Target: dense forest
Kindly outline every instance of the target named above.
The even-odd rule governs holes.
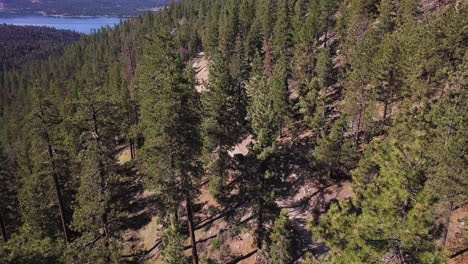
[[[3,239],[0,243],[0,263],[270,263],[275,264],[298,263],[467,263],[468,181],[467,168],[468,110],[466,84],[468,68],[468,9],[466,1],[452,0],[182,0],[156,13],[148,13],[122,23],[113,29],[104,29],[67,46],[62,54],[54,54],[27,71],[15,73],[15,82],[0,82],[2,92],[0,128],[0,224]]]
[[[163,7],[174,0],[0,0],[0,12],[20,14],[35,12],[42,12],[51,15],[78,16],[134,16],[139,14],[144,10],[159,7]],[[3,2],[3,11],[1,7]]]
[[[75,32],[62,30],[57,30],[53,28],[45,27],[0,25],[0,102],[0,115],[3,111],[3,106],[7,104],[7,100],[12,90],[22,89],[23,85],[19,82],[25,77],[26,72],[35,72],[37,67],[51,56],[58,55],[62,52],[67,45],[79,40],[82,35]],[[22,78],[17,76],[22,74]]]

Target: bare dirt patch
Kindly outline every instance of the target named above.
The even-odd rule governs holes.
[[[209,77],[209,63],[205,56],[204,52],[200,52],[193,60],[192,68],[195,71],[197,84],[195,87],[196,91],[200,93],[207,91],[207,85]]]
[[[448,228],[447,241],[446,246],[451,256],[457,255],[450,260],[449,264],[463,264],[468,263],[468,251],[465,250],[468,249],[468,205],[465,206],[454,211],[450,219],[450,223]]]

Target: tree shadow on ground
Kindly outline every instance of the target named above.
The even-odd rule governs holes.
[[[230,264],[234,264],[239,263],[239,262],[248,258],[257,253],[257,250],[255,250],[245,255],[238,257],[233,260],[228,263]]]
[[[118,183],[114,187],[114,197],[112,197],[112,203],[118,212],[119,218],[118,220],[119,224],[118,230],[121,231],[127,229],[137,230],[142,228],[151,222],[151,220],[156,214],[157,210],[156,206],[157,202],[155,196],[150,194],[144,193],[144,189],[142,176],[138,174],[136,170],[130,166],[123,165],[120,166],[118,171],[119,179]]]

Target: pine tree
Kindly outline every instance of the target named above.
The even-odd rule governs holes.
[[[273,52],[275,59],[279,59],[282,56],[289,60],[290,53],[290,49],[292,45],[291,23],[290,19],[289,8],[289,1],[285,0],[279,0],[277,4],[277,8],[276,17],[277,17],[273,31],[273,38],[272,40]]]
[[[111,206],[110,201],[112,195],[111,190],[112,185],[116,178],[113,168],[115,161],[109,159],[108,155],[99,141],[89,138],[85,149],[81,152],[81,158],[82,169],[80,177],[80,186],[77,195],[77,208],[74,213],[73,220],[73,224],[75,230],[83,233],[88,232],[101,235],[107,239],[110,235],[109,225],[111,212],[110,211]]]
[[[248,107],[248,119],[254,132],[257,143],[256,145],[262,148],[271,146],[275,141],[279,131],[278,123],[278,118],[276,115],[272,98],[268,89],[268,82],[266,77],[264,74],[261,60],[261,56],[257,54],[254,64],[253,76],[252,76],[248,86],[248,92],[250,96]]]
[[[308,83],[301,91],[299,99],[299,112],[303,115],[305,123],[311,127],[314,131],[312,132],[316,133],[324,128],[323,123],[317,120],[314,122],[315,119],[318,118],[317,116],[325,118],[323,115],[323,108],[319,108],[323,105],[321,102],[320,87],[318,82],[319,81],[315,80]],[[315,128],[319,128],[319,130],[313,129]],[[317,125],[313,124],[317,123]]]
[[[241,2],[239,6],[239,33],[242,39],[246,39],[252,25],[255,15],[255,1],[251,0],[241,0]]]
[[[270,235],[271,243],[269,247],[270,259],[269,263],[274,264],[285,264],[290,263],[292,259],[293,239],[293,233],[292,228],[289,222],[288,213],[283,209],[280,214],[276,220],[275,220],[272,232]]]
[[[256,1],[256,8],[255,8],[258,13],[257,12],[255,16],[256,20],[255,19],[254,24],[259,22],[260,32],[261,36],[263,37],[263,41],[265,41],[269,40],[271,36],[273,31],[274,19],[272,7],[272,0],[258,0],[260,1]]]
[[[177,216],[181,203],[185,202],[186,211],[192,250],[192,263],[198,263],[192,206],[197,193],[193,187],[200,173],[199,157],[201,150],[201,142],[199,132],[200,121],[198,100],[198,95],[195,90],[192,73],[185,69],[183,62],[177,53],[170,35],[165,31],[157,33],[153,42],[149,45],[148,50],[154,50],[148,53],[147,72],[153,73],[142,88],[142,109],[141,116],[144,127],[143,132],[145,143],[143,150],[143,166],[148,186],[163,200],[166,207],[165,214]],[[153,62],[160,62],[155,68]]]
[[[10,236],[10,231],[6,228],[15,226],[12,224],[18,220],[17,218],[15,221],[13,213],[18,209],[13,207],[17,206],[16,196],[17,181],[14,177],[13,170],[7,159],[4,155],[2,148],[0,146],[0,182],[2,183],[0,186],[0,230],[4,242],[7,242]]]
[[[325,48],[321,49],[317,57],[317,61],[316,72],[318,81],[321,88],[321,89],[326,90],[332,83],[333,85],[333,65],[332,56],[329,48]]]
[[[44,217],[50,214],[47,195],[51,187],[55,193],[55,200],[54,204],[58,204],[58,215],[60,219],[63,234],[66,242],[71,242],[69,226],[69,205],[67,206],[64,194],[64,188],[65,182],[68,182],[70,175],[69,167],[70,157],[63,147],[63,138],[60,132],[62,124],[62,118],[56,106],[53,104],[51,99],[46,97],[41,89],[37,87],[34,90],[36,97],[33,110],[29,117],[31,124],[27,128],[35,132],[37,136],[32,138],[32,149],[34,154],[32,158],[32,170],[21,191],[24,199],[20,203],[22,202],[23,212],[23,218],[30,220],[40,225],[49,225],[48,221],[39,221],[36,219],[42,212]],[[37,191],[42,192],[41,195],[45,196],[43,200],[37,200]],[[30,211],[30,209],[43,211],[39,212]],[[31,202],[32,208],[25,203]]]
[[[220,16],[219,29],[219,49],[221,53],[225,58],[229,58],[232,54],[235,45],[235,41],[239,29],[237,13],[238,13],[238,7],[237,3],[227,6],[222,12]]]
[[[406,23],[410,24],[416,21],[415,20],[415,19],[419,12],[418,1],[414,0],[402,0],[399,6],[399,9],[397,13],[397,22],[401,25],[405,24]]]
[[[281,137],[281,132],[290,113],[289,93],[288,88],[288,78],[286,56],[281,56],[278,62],[275,66],[275,70],[274,71],[269,89],[269,97],[271,98],[273,110],[277,119],[278,124],[277,126],[279,130],[278,133]]]
[[[228,151],[237,141],[242,135],[242,127],[244,116],[244,94],[243,90],[239,90],[239,86],[230,73],[229,66],[221,54],[216,53],[210,68],[210,81],[209,90],[203,94],[202,99],[204,116],[201,128],[205,155],[207,160],[212,160],[211,164],[212,184],[211,189],[218,198],[225,179],[224,173],[228,167]],[[213,152],[216,152],[217,158],[212,161]]]
[[[306,16],[307,9],[305,0],[297,0],[294,5],[293,15],[291,18],[291,23],[293,30],[293,41],[295,44],[300,42],[301,36],[302,31],[304,27],[304,20]]]
[[[385,34],[388,33],[392,31],[395,25],[395,23],[393,15],[394,9],[394,5],[393,0],[383,0],[380,2],[379,9],[380,14],[379,17],[379,25],[380,29],[384,35]]]
[[[162,246],[161,255],[163,263],[168,264],[188,264],[189,262],[187,258],[183,253],[184,249],[184,239],[177,227],[173,219],[170,224],[166,229],[163,236],[162,241]]]
[[[399,53],[397,41],[390,35],[383,40],[374,62],[376,74],[375,99],[378,101],[383,103],[384,107],[382,117],[382,119],[385,123],[387,119],[391,114],[392,104],[395,99],[399,97],[400,91],[403,84],[399,76],[402,76],[399,64]]]
[[[251,97],[248,106],[248,116],[254,135],[256,141],[243,166],[240,170],[245,174],[248,180],[246,193],[250,196],[256,217],[255,238],[257,248],[262,250],[264,241],[267,237],[268,232],[265,225],[269,223],[272,218],[271,213],[275,209],[274,198],[274,184],[277,178],[275,173],[271,169],[271,163],[276,150],[276,139],[279,132],[278,119],[274,110],[274,104],[269,93],[267,79],[263,72],[261,57],[257,54],[254,62],[253,76],[250,81],[248,87],[248,92]]]
[[[324,33],[324,46],[326,49],[327,45],[328,37],[328,33],[333,24],[333,17],[338,5],[338,1],[336,0],[324,0],[320,2],[321,23],[323,28],[322,30]]]
[[[311,0],[309,3],[307,16],[300,21],[301,24],[295,30],[295,37],[294,54],[292,68],[295,78],[299,81],[301,85],[306,85],[314,77],[315,59],[314,48],[317,43],[320,30],[320,2],[317,0]]]
[[[326,216],[321,219],[318,227],[312,227],[315,234],[327,241],[327,245],[332,248],[331,263],[363,262],[370,263],[380,263],[383,257],[403,263],[444,263],[445,259],[442,251],[435,241],[438,237],[432,211],[435,206],[437,192],[430,187],[431,177],[429,173],[431,164],[425,153],[431,153],[430,148],[442,148],[428,142],[427,133],[424,132],[426,125],[418,118],[409,115],[401,120],[399,125],[392,130],[387,138],[382,140],[376,140],[367,147],[365,153],[353,175],[354,184],[353,189],[356,195],[351,201],[341,201],[331,207]]]
[[[345,135],[347,128],[347,121],[346,117],[340,117],[333,125],[328,135],[323,131],[320,139],[318,139],[316,148],[312,152],[313,162],[312,162],[315,168],[317,176],[321,178],[323,177],[328,180],[338,180],[338,179],[348,175],[349,171],[354,168],[357,160],[357,152],[351,143],[351,140],[347,139]]]
[[[220,11],[219,10],[220,8],[218,4],[215,4],[210,10],[209,14],[208,14],[206,26],[206,30],[204,31],[203,42],[204,49],[207,54],[209,54],[212,52],[216,51],[217,48],[219,44],[219,18]]]

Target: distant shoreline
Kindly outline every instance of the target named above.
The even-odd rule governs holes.
[[[124,15],[120,14],[102,15],[78,15],[56,14],[52,14],[48,13],[45,11],[28,11],[6,10],[1,10],[0,8],[0,17],[17,16],[38,15],[46,17],[69,18],[77,18],[81,19],[94,18],[125,18],[125,19],[138,17],[138,15]],[[157,12],[163,8],[164,7],[155,7],[157,8],[152,8],[144,10],[137,10],[142,13],[149,11],[152,12]]]

